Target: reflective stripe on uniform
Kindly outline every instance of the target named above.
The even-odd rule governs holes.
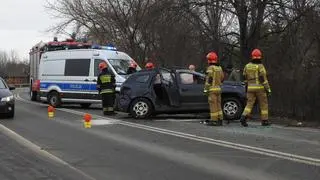
[[[256,65],[256,73],[255,71],[256,84],[259,84],[259,70],[258,72],[259,67],[260,66]]]
[[[209,91],[212,92],[216,92],[221,91],[221,88],[219,87],[215,87],[217,88],[210,88]]]
[[[268,111],[266,110],[261,110],[261,114],[264,115],[268,115]]]
[[[101,83],[104,83],[102,84],[106,83],[110,83],[111,81],[111,75],[101,75],[100,77]]]
[[[114,93],[114,90],[112,89],[105,89],[101,90],[101,93],[99,94],[110,93]]]
[[[112,107],[105,107],[107,108],[103,108],[104,113],[105,112],[109,112],[114,110],[114,108]]]
[[[244,115],[246,115],[250,113],[251,111],[251,109],[249,108],[245,108],[243,114]]]
[[[219,119],[219,112],[214,112],[216,113],[210,113],[210,119],[216,121]]]
[[[212,73],[212,81],[210,85],[212,87],[214,85],[216,81],[216,69],[214,65],[213,67],[214,71]],[[211,87],[210,89],[209,91],[211,91]]]
[[[264,89],[264,87],[262,86],[248,86],[248,90],[257,90]]]
[[[210,113],[210,116],[218,116],[219,114],[219,112],[214,112],[216,113]]]

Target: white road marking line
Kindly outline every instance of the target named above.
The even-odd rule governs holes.
[[[163,120],[153,120],[156,122],[199,122],[202,120],[194,119],[180,119],[182,120],[176,119],[165,119]]]
[[[175,131],[144,125],[124,121],[97,115],[93,116],[98,117],[102,119],[119,121],[118,122],[118,124],[146,130],[149,131],[170,135],[182,138],[193,140],[200,142],[217,145],[220,146],[235,149],[253,153],[258,154],[269,156],[301,163],[307,164],[309,165],[320,166],[320,159],[303,156],[272,150],[246,145],[220,140],[204,137]],[[79,111],[68,109],[56,109],[58,110],[78,115],[83,115],[84,113]],[[28,103],[28,101],[24,100],[22,101],[24,101]]]
[[[80,170],[66,162],[50,153],[49,152],[42,149],[42,148],[23,137],[12,130],[8,128],[1,124],[0,125],[0,131],[20,144],[25,147],[29,149],[37,154],[41,155],[42,157],[47,158],[57,163],[65,166],[80,174],[88,179],[93,180],[97,180]]]
[[[91,121],[92,123],[92,125],[109,125],[116,124],[119,122],[115,120],[98,119],[95,119]]]

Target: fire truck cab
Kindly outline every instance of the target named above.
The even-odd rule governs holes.
[[[30,52],[29,52],[30,74],[30,97],[32,101],[36,101],[38,98],[38,93],[40,90],[40,85],[38,76],[40,60],[41,56],[44,51],[45,43],[41,41],[31,48]]]

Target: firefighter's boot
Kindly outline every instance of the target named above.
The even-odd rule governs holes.
[[[248,127],[248,122],[247,124],[246,116],[241,116],[240,121],[242,126],[244,127]]]
[[[262,126],[270,126],[272,124],[267,120],[262,120],[261,123]]]

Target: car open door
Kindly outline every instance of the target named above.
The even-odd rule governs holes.
[[[177,85],[175,74],[165,69],[159,69],[161,80],[162,87],[165,91],[166,92],[169,104],[169,105],[177,107],[178,106],[180,106],[180,98],[179,91]]]
[[[180,102],[182,106],[185,106],[189,108],[196,109],[203,109],[203,108],[208,106],[207,101],[207,96],[204,95],[203,91],[204,87],[205,77],[195,73],[183,71],[177,73],[177,79],[181,101]]]

